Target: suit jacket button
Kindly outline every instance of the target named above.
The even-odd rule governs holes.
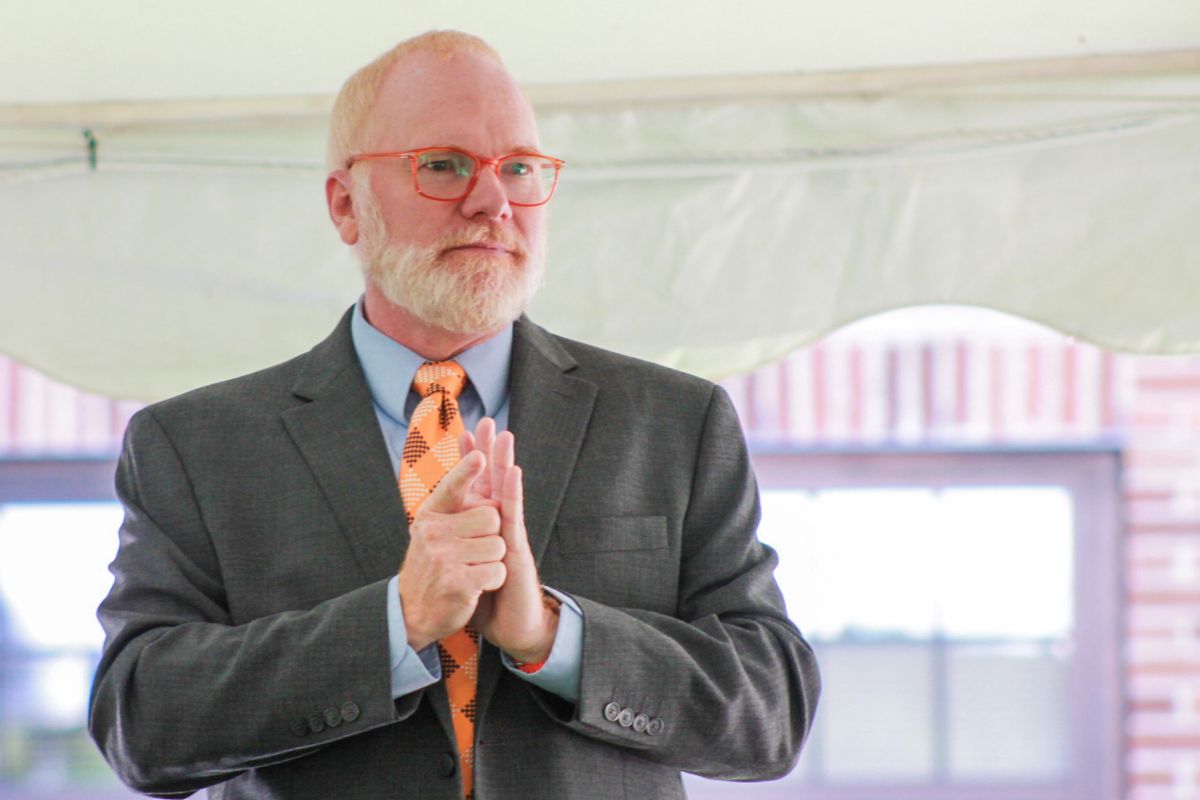
[[[306,736],[309,732],[308,724],[304,718],[294,718],[289,721],[289,728],[293,734],[299,737]]]
[[[647,726],[646,733],[652,736],[657,736],[662,732],[665,726],[661,719],[655,718],[650,720]]]
[[[624,708],[620,713],[617,720],[620,725],[627,728],[631,726],[634,718],[634,714],[632,710],[628,708]]]
[[[641,733],[645,731],[649,723],[649,718],[644,714],[638,714],[633,718],[632,727],[636,732]]]
[[[443,752],[437,758],[437,773],[444,777],[450,777],[455,774],[456,766],[456,758],[453,753]]]
[[[325,723],[321,714],[313,713],[308,718],[308,725],[312,732],[319,733],[325,729]]]
[[[341,718],[346,722],[352,722],[359,718],[360,714],[360,708],[353,702],[345,702],[340,709]]]
[[[607,720],[611,722],[616,722],[621,714],[622,710],[621,706],[615,702],[611,702],[604,707],[604,715]]]
[[[323,713],[324,721],[328,727],[338,727],[342,722],[342,718],[339,709],[333,707],[329,707]]]

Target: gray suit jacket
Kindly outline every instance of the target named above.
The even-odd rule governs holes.
[[[149,406],[130,421],[116,485],[126,510],[112,591],[98,611],[108,637],[91,696],[90,733],[123,780],[148,794],[183,797],[205,786],[214,798],[460,798],[452,731],[443,683],[392,700],[384,586],[404,557],[408,536],[398,490],[350,335],[348,314],[329,338],[304,355],[273,368]],[[581,697],[575,706],[506,672],[494,647],[485,643],[479,677],[475,782],[477,799],[683,797],[679,770],[730,779],[766,779],[792,768],[813,714],[819,683],[811,651],[787,617],[772,574],[777,558],[753,536],[759,515],[756,488],[734,411],[722,390],[700,379],[553,336],[523,318],[515,327],[509,418],[525,476],[527,526],[543,582],[575,597],[584,618]]]

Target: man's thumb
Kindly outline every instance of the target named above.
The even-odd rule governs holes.
[[[482,472],[486,463],[484,456],[478,451],[472,451],[460,460],[439,482],[430,496],[422,503],[422,509],[440,513],[454,513],[461,510],[470,486]]]

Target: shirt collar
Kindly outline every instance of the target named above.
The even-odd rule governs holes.
[[[367,384],[374,401],[386,413],[400,423],[407,424],[406,401],[417,369],[426,359],[375,328],[365,318],[361,296],[355,306],[351,324],[352,341],[365,375]],[[494,417],[507,399],[513,328],[511,322],[496,335],[458,354],[455,359],[464,369],[469,379],[468,391],[474,390],[481,401],[485,415]]]

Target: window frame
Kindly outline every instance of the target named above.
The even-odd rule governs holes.
[[[114,484],[117,461],[109,456],[83,458],[71,457],[56,458],[18,457],[0,457],[0,504],[50,502],[78,502],[117,501]]]
[[[1027,448],[986,449],[966,448],[927,449],[751,450],[760,489],[945,488],[979,486],[1063,486],[1071,495],[1073,514],[1074,619],[1068,689],[1069,779],[1062,785],[935,783],[792,784],[788,790],[801,791],[806,800],[1117,800],[1125,795],[1121,767],[1124,698],[1121,677],[1120,637],[1123,626],[1121,555],[1121,451],[1110,446],[1061,449]]]
[[[111,454],[84,456],[16,456],[10,455],[0,456],[0,505],[32,503],[68,503],[117,502],[114,483],[117,460]],[[116,781],[115,775],[110,773],[110,786],[69,783],[56,790],[55,796],[65,798],[98,798],[109,800],[136,796],[134,792]],[[0,775],[0,793],[9,792],[15,798],[41,797],[44,792],[18,784],[11,784]],[[26,658],[40,658],[46,655],[0,650],[0,662],[10,658],[14,664]],[[61,650],[62,654],[73,654],[68,650]],[[0,705],[4,705],[4,698],[0,695]]]

